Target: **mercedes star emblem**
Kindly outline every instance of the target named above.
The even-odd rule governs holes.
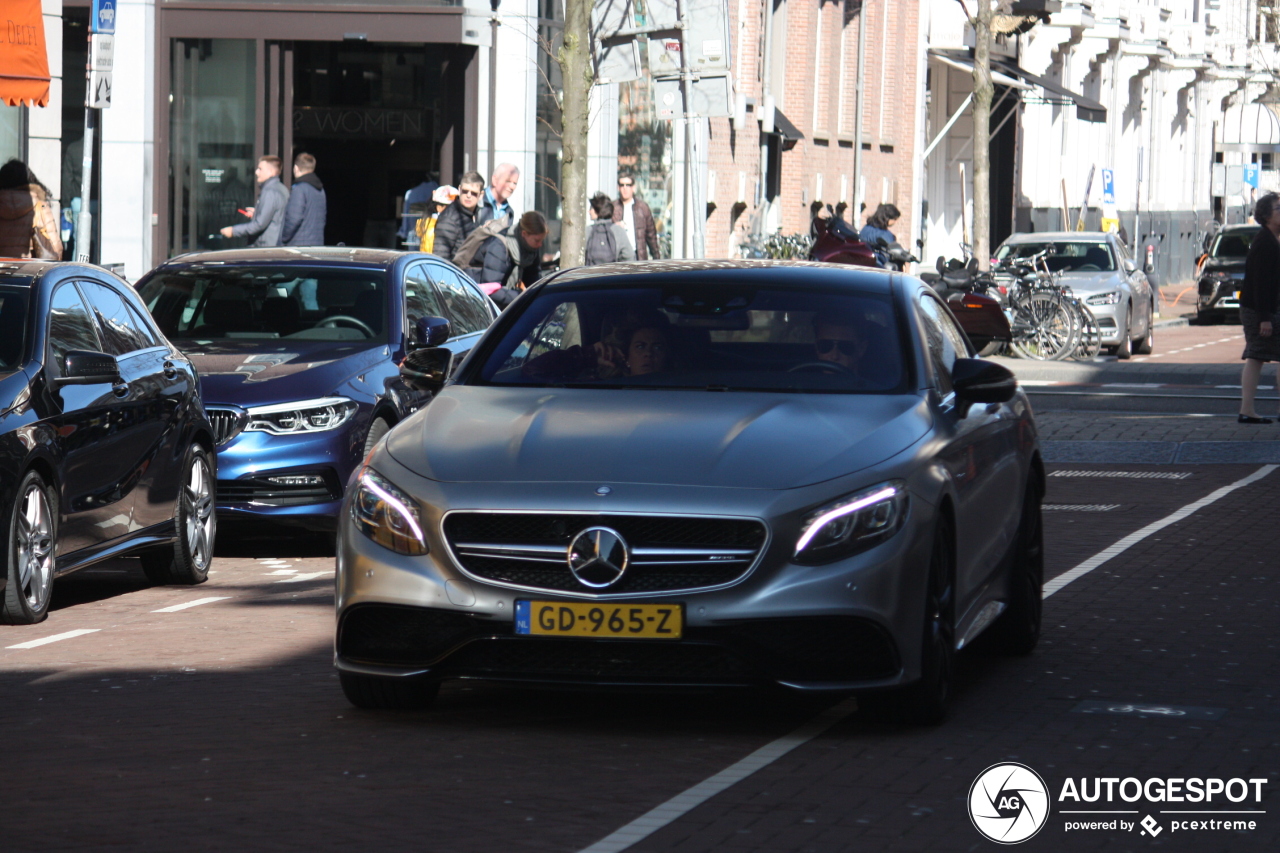
[[[569,545],[567,556],[569,569],[578,581],[589,588],[600,589],[608,587],[618,582],[626,571],[629,561],[629,549],[624,539],[614,530],[604,527],[590,527],[577,534]]]
[[[599,496],[606,496],[611,494],[612,490],[609,486],[605,485],[600,485],[594,492]]]

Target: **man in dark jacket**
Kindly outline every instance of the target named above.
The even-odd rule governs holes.
[[[314,173],[316,162],[314,156],[302,151],[296,156],[293,167],[294,181],[285,212],[280,245],[291,246],[324,246],[324,232],[327,210],[327,200],[323,185]]]
[[[280,180],[282,160],[277,156],[267,155],[260,159],[254,173],[260,189],[257,204],[245,211],[252,219],[248,222],[222,228],[220,232],[223,237],[254,237],[251,247],[273,247],[281,245],[281,234],[285,210],[289,197],[289,190]]]
[[[484,189],[483,177],[477,172],[471,171],[463,175],[458,186],[458,196],[439,216],[436,223],[433,253],[448,260],[452,260],[457,250],[480,222],[480,204]]]
[[[635,258],[639,260],[657,259],[661,257],[654,219],[650,208],[645,202],[635,196],[636,189],[634,175],[624,174],[618,178],[619,197],[614,204],[613,221],[620,224],[627,234],[635,251]]]
[[[482,283],[497,282],[502,284],[502,289],[490,295],[500,307],[505,307],[525,287],[534,283],[541,277],[541,250],[547,235],[548,229],[545,217],[537,211],[527,211],[502,234],[490,238],[475,256],[482,268],[478,281]]]

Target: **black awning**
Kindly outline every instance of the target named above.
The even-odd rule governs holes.
[[[1069,100],[1076,106],[1078,118],[1084,121],[1099,123],[1106,123],[1107,109],[1100,103],[1068,89],[1054,81],[1029,73],[1014,63],[993,59],[991,63],[993,70],[1000,70]]]
[[[781,110],[774,108],[774,133],[781,137],[782,150],[791,150],[799,140],[805,139],[804,135],[784,114]]]

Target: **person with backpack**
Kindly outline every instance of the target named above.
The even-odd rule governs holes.
[[[614,205],[610,198],[602,193],[598,193],[590,199],[589,213],[594,223],[587,229],[584,262],[585,266],[635,260],[636,256],[629,239],[623,227],[613,221]]]
[[[536,211],[528,211],[501,233],[489,238],[474,258],[481,263],[481,272],[476,278],[479,283],[499,283],[502,287],[489,295],[503,309],[527,286],[536,282],[541,276],[541,250],[549,229],[544,215]]]

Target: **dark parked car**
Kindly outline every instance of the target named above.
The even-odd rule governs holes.
[[[0,521],[4,544],[3,604],[0,622],[35,623],[46,617],[54,578],[105,559],[138,553],[148,576],[155,582],[198,583],[206,580],[215,536],[213,434],[201,405],[193,365],[157,330],[134,291],[109,272],[89,265],[0,260]]]
[[[1211,239],[1198,281],[1197,317],[1202,321],[1210,322],[1239,318],[1239,292],[1244,279],[1245,261],[1251,244],[1261,225],[1242,225],[1225,226]]]
[[[403,381],[397,368],[408,352],[426,345],[442,345],[463,357],[497,315],[497,308],[462,271],[432,255],[333,246],[329,248],[236,250],[185,255],[163,264],[138,282],[137,289],[161,329],[199,368],[206,408],[215,426],[219,466],[218,511],[224,518],[271,520],[331,531],[351,473],[379,438],[431,396]]]
[[[989,629],[1007,652],[1028,653],[1039,639],[1043,563],[1040,507],[1044,476],[1031,409],[1010,371],[978,357],[941,298],[916,277],[823,264],[738,261],[662,261],[571,270],[544,279],[517,299],[434,400],[371,451],[349,491],[338,540],[336,662],[347,697],[361,707],[407,707],[428,703],[444,678],[471,678],[585,685],[783,686],[799,690],[867,690],[866,700],[937,722],[948,704],[955,652]],[[437,386],[449,375],[451,352],[425,348],[410,367],[414,381]]]

